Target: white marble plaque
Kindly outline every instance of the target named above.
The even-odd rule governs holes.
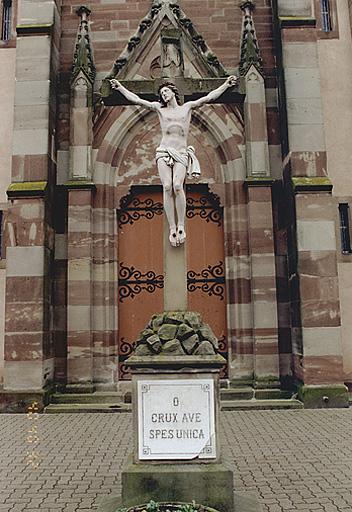
[[[216,458],[215,414],[214,407],[214,383],[212,379],[193,380],[189,379],[173,380],[148,380],[138,381],[138,455],[140,460],[159,460],[163,459],[188,460],[196,458],[207,459]]]

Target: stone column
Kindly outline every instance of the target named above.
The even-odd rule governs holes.
[[[4,390],[0,400],[8,410],[23,410],[35,399],[43,407],[54,376],[54,357],[50,330],[51,320],[51,281],[50,272],[54,242],[50,204],[55,166],[54,124],[55,112],[55,80],[58,64],[57,57],[60,28],[58,11],[55,0],[43,1],[20,2],[17,23],[16,71],[12,171],[12,182],[8,191],[10,201],[6,233],[7,256],[5,349]]]
[[[93,192],[95,187],[91,180],[92,174],[91,158],[92,154],[92,121],[93,87],[95,75],[95,68],[93,63],[88,18],[91,12],[86,6],[82,6],[75,12],[79,18],[73,63],[71,87],[70,132],[69,168],[69,180],[66,184],[68,192],[68,229],[67,252],[68,263],[67,334],[67,390],[88,392],[93,390],[93,377],[92,294],[92,248],[93,244],[92,223],[92,210]]]
[[[287,16],[287,3],[281,2],[278,13],[281,20],[282,61],[283,72],[280,97],[287,98],[283,115],[287,114],[287,139],[283,145],[287,154],[284,167],[284,180],[289,191],[294,190],[294,208],[296,219],[289,228],[289,241],[293,251],[298,250],[291,258],[292,264],[290,279],[291,287],[291,312],[293,364],[294,377],[300,386],[300,396],[307,407],[339,407],[348,405],[347,391],[343,383],[342,347],[341,342],[339,293],[337,275],[337,252],[339,248],[335,236],[335,219],[337,211],[331,196],[332,185],[328,173],[317,43],[318,32],[314,24],[314,19],[307,19],[307,14],[310,10],[310,3],[306,1],[304,9],[297,9],[295,17]]]
[[[255,382],[258,387],[270,387],[277,386],[279,382],[278,327],[275,258],[271,181],[267,179],[253,180],[248,179],[246,183],[248,187],[249,244],[251,264],[251,287],[253,314],[253,338],[254,370]]]
[[[73,182],[69,185],[68,196],[68,245],[67,249],[68,265],[68,290],[67,313],[67,349],[68,353],[67,374],[67,388],[71,390],[77,390],[88,392],[93,390],[93,368],[92,335],[91,323],[92,319],[92,207],[92,190],[95,186],[85,183]]]
[[[297,351],[295,356],[297,372],[304,384],[300,389],[300,396],[307,407],[348,407],[347,389],[343,384],[343,364],[338,277],[337,268],[335,226],[334,218],[336,203],[327,189],[332,188],[325,178],[319,185],[319,178],[310,180],[295,178],[294,182],[296,194],[297,230],[297,245],[298,255],[297,270],[299,278],[300,302],[300,312],[302,331],[302,344],[296,347]],[[310,193],[307,189],[315,189],[315,194]]]
[[[15,403],[22,400],[26,406],[34,399],[43,404],[45,397],[44,388],[52,382],[54,369],[52,346],[49,328],[50,322],[50,282],[49,274],[51,252],[47,232],[48,226],[44,224],[45,210],[45,185],[43,190],[34,190],[32,195],[27,190],[20,193],[18,189],[21,184],[14,184],[8,191],[11,202],[7,220],[8,237],[6,279],[5,364],[4,381],[5,401],[11,409],[16,410]]]
[[[74,58],[71,86],[69,180],[66,184],[68,191],[68,241],[67,246],[68,268],[67,338],[67,352],[68,356],[67,371],[67,390],[77,390],[86,392],[93,391],[93,359],[92,308],[93,302],[92,285],[92,248],[93,244],[92,221],[92,206],[94,185],[91,181],[92,173],[91,165],[92,145],[92,112],[93,87],[95,72],[90,44],[90,39],[88,19],[91,11],[82,5],[76,12],[80,19],[78,27]]]
[[[246,142],[248,203],[249,243],[249,252],[251,264],[251,297],[252,301],[254,376],[255,386],[260,387],[274,387],[279,385],[278,327],[274,234],[271,186],[273,182],[270,178],[270,171],[264,78],[255,65],[250,65],[245,75],[246,93],[245,106],[245,120]]]

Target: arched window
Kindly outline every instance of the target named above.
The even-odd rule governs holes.
[[[3,0],[2,4],[2,18],[1,39],[3,41],[7,41],[10,39],[11,35],[11,16],[12,4],[12,0]]]
[[[328,32],[332,31],[332,25],[331,14],[330,1],[328,0],[320,0],[321,6],[322,27],[323,32]]]

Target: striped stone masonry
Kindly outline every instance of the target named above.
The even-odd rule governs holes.
[[[249,240],[249,249],[251,264],[251,293],[253,312],[253,340],[254,370],[255,378],[258,384],[262,381],[278,385],[279,373],[278,340],[278,326],[276,280],[274,236],[271,183],[263,181],[247,180],[248,194]]]
[[[42,198],[28,198],[13,201],[8,213],[7,223],[8,239],[10,243],[7,248],[5,330],[5,360],[4,391],[29,390],[40,391],[44,386],[53,380],[54,364],[50,331],[50,284],[47,277],[50,261],[50,251],[48,247],[47,231],[43,225],[44,205]]]
[[[336,246],[334,214],[336,205],[331,195],[326,193],[317,193],[313,195],[302,191],[296,195],[298,259],[298,270],[300,282],[301,315],[303,344],[302,349],[302,359],[303,375],[305,384],[322,384],[341,383],[343,377],[342,348],[341,342],[340,323],[339,289],[337,271]]]
[[[67,233],[62,234],[56,234],[55,239],[55,255],[53,277],[53,324],[52,331],[54,348],[55,366],[55,382],[60,386],[66,385],[67,369],[67,280]]]
[[[327,166],[326,147],[324,130],[317,43],[317,29],[313,26],[297,25],[286,26],[281,30],[283,53],[283,63],[285,79],[288,131],[290,153],[291,171],[293,176],[327,176]]]
[[[48,200],[55,171],[53,136],[55,109],[55,76],[57,72],[60,26],[56,2],[52,1],[23,1],[19,7],[17,21],[17,36],[13,150],[12,165],[12,183],[7,192],[11,200],[7,217],[6,321],[5,330],[5,361],[4,392],[12,391],[39,392],[54,382],[54,357],[51,330],[51,256],[54,246],[54,239],[50,208]]]
[[[73,188],[68,190],[68,226],[67,249],[68,266],[67,305],[67,385],[79,384],[92,385],[93,375],[92,335],[91,331],[92,313],[92,283],[91,279],[92,269],[92,191],[89,185],[85,188],[85,184],[79,184],[77,189]]]

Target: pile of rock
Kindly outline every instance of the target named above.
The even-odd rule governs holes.
[[[209,325],[203,323],[201,316],[197,313],[193,312],[179,312],[175,311],[154,315],[145,329],[140,334],[134,354],[138,356],[163,355],[185,356],[186,355],[213,355],[218,353],[218,342]]]

